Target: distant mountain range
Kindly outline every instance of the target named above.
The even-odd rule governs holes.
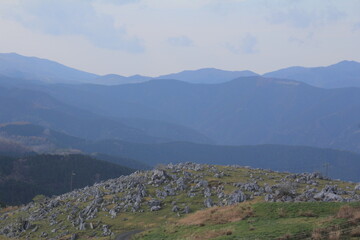
[[[336,64],[324,67],[314,67],[310,68],[302,67],[291,67],[287,68],[264,74],[263,77],[277,78],[290,79],[300,81],[314,86],[326,88],[358,87],[360,87],[360,63],[353,61],[343,61]]]
[[[39,81],[49,83],[54,83],[58,82],[65,83],[72,83],[87,82],[94,79],[98,77],[96,74],[89,73],[71,68],[58,63],[53,61],[48,60],[35,57],[25,57],[15,53],[2,53],[0,56],[0,74],[10,77],[17,78]]]
[[[32,57],[27,57],[14,53],[2,53],[0,56],[0,75],[6,76],[16,79],[24,79],[49,83],[69,83],[73,84],[86,83],[105,85],[113,85],[146,82],[152,79],[168,79],[179,80],[192,83],[202,83],[206,84],[223,83],[241,77],[259,76],[260,75],[249,70],[237,71],[229,71],[212,68],[206,68],[195,70],[186,70],[181,72],[153,77],[147,76],[135,75],[127,77],[115,74],[110,74],[102,76],[74,69],[49,60]],[[343,61],[336,64],[324,67],[291,67],[278,70],[267,73],[261,76],[271,78],[279,78],[300,81],[315,86],[325,88],[360,87],[360,63],[355,61]]]
[[[109,155],[107,151],[99,151],[87,148],[88,145],[92,145],[95,141],[93,141],[71,136],[67,134],[59,132],[49,128],[24,122],[17,122],[0,125],[0,155],[13,156],[18,157],[26,155],[31,155],[35,153],[40,154],[80,154],[78,153],[89,154],[98,159],[118,164],[119,165],[134,169],[146,169],[150,166],[146,164],[133,159],[123,158],[117,153],[113,156]]]
[[[193,70],[188,70],[177,73],[159,76],[155,79],[170,79],[179,80],[192,83],[202,83],[209,84],[226,82],[240,77],[258,76],[259,75],[251,71],[228,71],[212,68],[203,68],[205,69]]]
[[[123,84],[138,83],[147,81],[152,79],[152,77],[143,76],[139,75],[135,75],[127,77],[115,74],[110,74],[102,76],[101,76],[95,79],[92,83],[104,85],[116,85]]]
[[[328,175],[335,178],[352,181],[360,181],[359,168],[360,170],[360,155],[355,153],[330,149],[301,146],[275,145],[237,146],[224,146],[175,142],[171,143],[151,144],[125,143],[125,142],[107,140],[87,145],[85,149],[87,148],[93,151],[105,151],[110,154],[138,160],[153,166],[166,163],[194,162],[198,163],[209,164],[237,165],[291,172],[321,172],[326,175],[326,170],[325,165],[328,165]]]
[[[91,85],[82,86],[68,85],[61,88],[50,88],[42,87],[42,90],[67,104],[115,119],[154,119],[161,127],[166,126],[160,122],[167,122],[192,129],[218,144],[235,145],[262,144],[277,144],[306,145],[320,147],[343,149],[360,152],[360,88],[324,89],[318,88],[296,81],[258,77],[241,78],[221,84],[192,84],[174,80],[154,80],[138,84],[119,85],[110,87]],[[130,120],[123,123],[139,129],[147,125],[139,121]],[[160,131],[148,132],[150,136]],[[197,142],[206,143],[206,139]]]
[[[19,146],[30,151],[41,151],[37,153],[68,154],[78,153],[91,155],[97,159],[118,164],[118,165],[136,169],[146,169],[150,166],[154,166],[167,163],[192,162],[211,164],[239,165],[257,167],[282,171],[299,172],[313,172],[318,171],[326,173],[324,164],[328,164],[329,176],[345,180],[360,181],[360,177],[358,171],[360,168],[360,155],[351,152],[329,149],[299,146],[275,145],[271,144],[252,146],[226,146],[180,142],[163,143],[153,144],[134,143],[115,140],[109,140],[91,141],[77,138],[59,133],[53,130],[30,124],[22,123],[6,124],[0,127],[0,137],[10,140],[3,148],[0,140],[0,149],[8,149],[7,153],[13,155],[12,149],[16,153]],[[11,141],[15,146],[8,145]]]
[[[350,81],[355,85],[357,76],[356,70],[359,63],[346,61],[327,67],[310,69],[304,68],[292,68],[267,74],[263,77],[249,71],[232,72],[215,69],[203,69],[162,76],[158,80],[142,76],[123,77],[116,75],[99,76],[78,71],[50,61],[34,58],[29,58],[14,54],[0,54],[0,152],[8,154],[9,152],[66,153],[87,153],[108,161],[117,162],[119,157],[139,160],[133,167],[140,168],[166,161],[182,161],[178,157],[189,151],[194,154],[184,156],[183,160],[192,161],[212,159],[212,151],[221,147],[215,145],[275,145],[305,146],[346,150],[360,153],[360,88],[355,87],[341,88],[334,87]],[[276,154],[281,151],[275,151],[274,156],[261,166],[278,167],[285,164],[285,158],[293,158],[309,167],[310,162],[305,159],[317,160],[309,156],[296,158],[292,155],[282,155],[280,162],[276,162]],[[215,160],[220,162],[220,156],[224,156],[223,162],[233,163],[227,159],[241,158],[241,154],[221,150]],[[197,151],[181,147],[166,155],[171,145],[179,142],[193,144]],[[330,83],[326,86],[334,89],[320,88],[302,82],[315,80],[314,84]],[[326,154],[319,156],[318,165],[326,159],[332,154]],[[251,155],[253,163],[244,161],[250,165],[259,166],[255,155]],[[157,145],[161,146],[158,154],[152,151]],[[341,167],[337,160],[333,158],[333,166]],[[264,159],[263,155],[271,154],[267,151],[258,150],[264,154],[258,159]],[[122,83],[110,86],[102,85],[101,81],[107,84]],[[197,155],[198,151],[206,151],[203,156]],[[314,152],[304,148],[298,147],[305,152]],[[298,165],[292,162],[288,169]],[[292,77],[300,81],[284,79]],[[298,148],[289,148],[296,153]],[[351,161],[356,170],[360,169]],[[178,78],[183,80],[168,79]],[[146,150],[151,146],[151,151]],[[342,79],[354,79],[348,81]]]
[[[48,127],[80,138],[96,140],[105,139],[115,139],[132,142],[153,143],[180,141],[233,145],[264,144],[287,144],[342,149],[360,152],[360,88],[345,88],[328,90],[314,87],[297,81],[266,78],[255,76],[241,78],[218,84],[193,84],[176,80],[158,79],[136,84],[126,84],[114,86],[107,86],[88,84],[36,84],[16,87],[3,81],[0,91],[0,123],[24,121]]]
[[[127,119],[121,120],[100,115],[62,102],[42,91],[17,88],[4,88],[0,87],[0,123],[15,122],[22,121],[34,123],[62,131],[71,135],[87,139],[104,139],[113,138],[136,142],[155,142],[178,141],[211,142],[210,139],[192,129],[172,123],[159,123],[154,120],[133,120],[130,124],[126,124]],[[139,128],[135,125],[139,121]]]
[[[319,171],[333,178],[360,182],[360,62],[344,61],[330,66],[313,68],[293,67],[268,73],[262,76],[250,71],[227,71],[210,68],[192,70],[156,77],[149,77],[137,75],[126,77],[114,74],[102,76],[73,69],[52,61],[15,54],[0,54],[0,201],[12,204],[28,202],[37,194],[53,195],[63,193],[72,189],[89,185],[102,180],[167,163],[190,162],[225,165],[238,165],[292,172],[310,172]]]

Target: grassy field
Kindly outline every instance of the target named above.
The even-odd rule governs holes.
[[[360,203],[347,204],[343,203],[264,203],[261,202],[257,203],[242,203],[235,206],[223,207],[215,207],[197,212],[175,222],[161,227],[144,232],[134,238],[138,240],[162,240],[198,240],[215,239],[219,240],[226,239],[312,239],[360,239]]]

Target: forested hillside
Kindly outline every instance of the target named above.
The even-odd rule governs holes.
[[[135,170],[118,165],[103,161],[83,155],[35,155],[31,156],[25,156],[17,158],[12,157],[0,156],[0,201],[13,205],[28,202],[38,194],[49,196],[61,194],[72,190],[78,188],[93,184],[96,182],[129,174]]]

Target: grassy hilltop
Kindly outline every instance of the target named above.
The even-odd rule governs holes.
[[[359,228],[360,214],[360,192],[359,186],[354,183],[331,180],[323,177],[319,174],[293,174],[260,169],[245,168],[237,166],[221,166],[185,163],[174,165],[161,166],[151,171],[139,171],[130,175],[106,181],[56,197],[40,200],[24,206],[2,209],[0,216],[0,234],[8,238],[27,239],[114,239],[120,234],[135,230],[144,230],[136,235],[134,239],[306,239],[312,236],[316,239],[328,239],[333,236],[357,236]]]

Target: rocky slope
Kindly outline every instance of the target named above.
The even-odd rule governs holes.
[[[170,221],[174,221],[190,213],[215,206],[224,206],[235,205],[242,202],[349,202],[360,201],[360,185],[353,183],[327,179],[317,173],[290,174],[238,166],[226,166],[204,165],[189,163],[179,163],[181,164],[161,166],[151,171],[139,171],[127,176],[123,176],[80,189],[58,196],[31,203],[20,207],[3,209],[0,214],[0,234],[8,238],[25,239],[75,239],[102,238],[107,239],[121,233],[139,229],[150,229]]]

